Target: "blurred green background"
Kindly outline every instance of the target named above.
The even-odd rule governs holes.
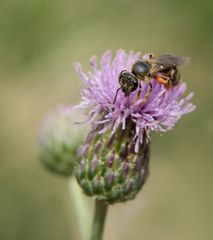
[[[37,159],[36,144],[37,130],[43,115],[58,103],[75,104],[80,100],[79,88],[81,83],[73,68],[73,61],[80,61],[87,70],[90,55],[97,54],[98,58],[107,49],[112,49],[114,53],[118,48],[159,54],[170,52],[191,57],[192,62],[190,66],[183,69],[182,76],[187,83],[189,91],[196,92],[192,101],[198,106],[196,111],[182,118],[175,128],[167,134],[153,136],[150,178],[143,190],[134,201],[124,204],[117,204],[110,208],[107,220],[104,239],[119,240],[157,239],[170,240],[185,239],[190,240],[213,239],[213,173],[212,149],[213,137],[213,97],[212,93],[213,85],[212,77],[213,1],[189,1],[149,0],[143,1],[119,0],[115,1],[81,0],[1,0],[0,5],[0,121],[0,187],[1,191],[0,202],[0,240],[48,240],[78,240],[75,220],[71,206],[70,208],[66,181],[51,174],[42,168]]]

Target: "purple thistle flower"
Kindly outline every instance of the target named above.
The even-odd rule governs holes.
[[[133,63],[141,58],[141,53],[139,52],[135,53],[131,50],[129,54],[122,49],[119,49],[113,60],[111,51],[107,51],[102,55],[100,66],[97,62],[95,55],[89,60],[93,69],[86,74],[82,71],[80,63],[75,63],[75,68],[80,77],[86,85],[86,89],[82,89],[81,92],[82,99],[80,104],[75,107],[82,108],[89,108],[90,119],[92,123],[103,126],[99,132],[99,133],[103,133],[108,130],[112,129],[112,135],[121,124],[123,131],[126,127],[127,119],[135,123],[135,133],[134,137],[135,143],[135,151],[138,152],[139,148],[143,141],[143,132],[149,133],[150,131],[165,132],[171,129],[182,116],[193,111],[196,107],[188,101],[193,97],[193,93],[191,93],[183,99],[183,96],[186,90],[186,83],[182,82],[179,85],[168,90],[154,79],[151,80],[153,88],[153,90],[145,103],[143,102],[145,94],[149,91],[149,84],[141,81],[140,82],[142,89],[139,99],[135,102],[134,100],[138,90],[134,91],[127,98],[122,91],[119,91],[116,101],[113,103],[117,89],[120,87],[118,78],[119,74],[122,70],[130,71]],[[146,59],[148,55],[144,55],[142,58]],[[100,114],[102,117],[100,120]]]

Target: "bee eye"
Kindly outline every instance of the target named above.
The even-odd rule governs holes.
[[[145,61],[138,61],[134,63],[132,67],[132,72],[135,76],[142,77],[143,77],[149,73],[150,69],[150,67],[151,67],[149,63]]]

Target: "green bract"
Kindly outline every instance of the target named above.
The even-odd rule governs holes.
[[[77,147],[83,142],[85,126],[84,128],[78,126],[73,124],[81,118],[79,113],[64,107],[61,107],[48,114],[44,120],[40,130],[39,139],[39,156],[42,163],[45,167],[53,172],[64,176],[68,176],[72,175],[75,163],[77,159],[76,152]]]
[[[133,122],[129,121],[124,131],[120,126],[113,135],[111,131],[108,131],[103,134],[99,134],[101,126],[96,127],[89,133],[85,144],[80,147],[78,151],[79,159],[76,165],[75,174],[78,182],[88,196],[95,196],[98,200],[102,200],[108,203],[122,202],[134,198],[145,182],[148,176],[149,169],[149,145],[144,132],[143,143],[137,153],[135,152],[134,129]]]

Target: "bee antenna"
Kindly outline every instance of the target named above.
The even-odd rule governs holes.
[[[113,102],[114,105],[115,103],[116,102],[119,90],[121,90],[121,87],[117,89],[116,92]]]

